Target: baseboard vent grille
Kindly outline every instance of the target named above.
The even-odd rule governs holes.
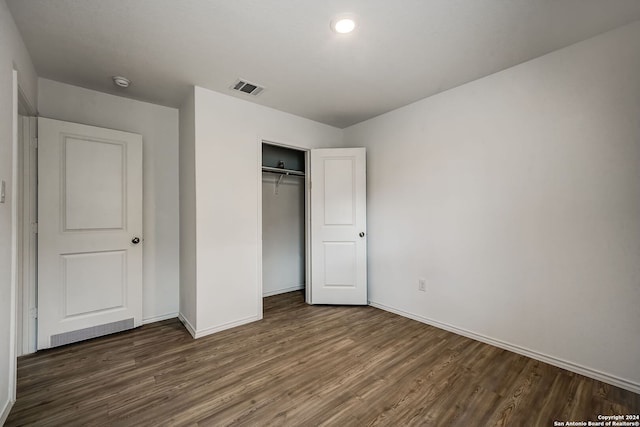
[[[131,329],[134,327],[134,318],[133,318],[123,320],[102,325],[82,329],[54,335],[51,336],[51,347],[55,347],[81,341]]]

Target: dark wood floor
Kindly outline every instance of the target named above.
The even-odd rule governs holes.
[[[300,291],[265,299],[265,320],[194,340],[176,319],[155,323],[134,330],[46,351],[18,359],[18,399],[5,425],[70,426],[80,425],[161,426],[285,425],[290,426],[448,425],[461,426],[552,426],[554,421],[595,421],[598,414],[640,414],[640,395],[371,307],[306,306]]]

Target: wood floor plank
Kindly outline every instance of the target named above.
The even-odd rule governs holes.
[[[120,426],[348,426],[503,425],[552,426],[554,420],[594,421],[598,414],[640,414],[640,396],[546,364],[371,307],[306,306],[300,291],[264,299],[264,320],[194,340],[176,319],[146,325],[138,329],[41,352],[18,359],[18,398],[5,425],[10,426],[56,426],[79,425]]]

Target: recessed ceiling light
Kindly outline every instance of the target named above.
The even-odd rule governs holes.
[[[338,33],[342,34],[346,34],[351,32],[356,28],[356,22],[354,18],[355,17],[342,15],[331,21],[331,26],[332,30]]]
[[[113,77],[112,77],[114,84],[118,86],[123,88],[127,88],[130,84],[131,83],[130,80],[125,77],[119,76],[115,76]]]

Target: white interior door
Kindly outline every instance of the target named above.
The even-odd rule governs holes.
[[[39,177],[38,202],[38,349],[53,347],[135,327],[141,325],[142,311],[142,140],[141,135],[48,119],[38,118],[38,169]]]
[[[365,148],[347,148],[345,149],[325,149],[311,150],[310,157],[311,195],[311,304],[342,304],[367,305],[366,222],[366,155]]]

